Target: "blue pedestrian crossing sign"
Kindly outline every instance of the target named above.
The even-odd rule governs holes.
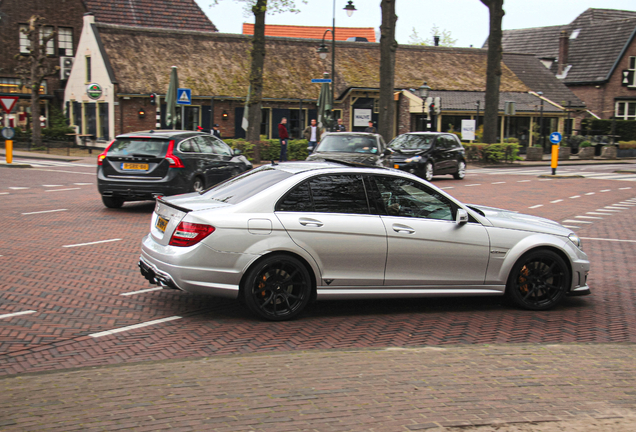
[[[558,132],[555,132],[551,133],[549,138],[551,143],[554,144],[558,144],[560,143],[562,139],[562,135]]]
[[[190,105],[191,103],[191,89],[187,88],[178,88],[177,93],[177,98],[176,103],[182,105]]]

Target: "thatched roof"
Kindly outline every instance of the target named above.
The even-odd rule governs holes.
[[[111,25],[96,24],[119,85],[119,93],[134,94],[165,93],[168,86],[170,67],[175,64],[178,68],[180,86],[192,89],[193,96],[212,96],[245,97],[249,81],[251,37],[242,35],[137,28]],[[399,46],[396,55],[396,88],[418,88],[424,80],[434,90],[485,91],[487,50],[478,49],[411,46]],[[312,78],[321,78],[324,71],[330,71],[330,57],[322,62],[315,51],[320,41],[308,39],[267,38],[267,51],[265,59],[263,97],[282,99],[317,99],[320,85],[310,83]],[[336,94],[342,94],[349,88],[379,88],[379,44],[359,42],[338,42],[336,54]],[[502,64],[501,91],[526,92],[530,89],[506,66]]]

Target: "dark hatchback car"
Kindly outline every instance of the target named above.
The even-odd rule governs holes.
[[[391,156],[391,166],[396,169],[404,170],[423,178],[430,182],[434,175],[451,174],[456,179],[464,179],[466,169],[465,150],[456,135],[447,133],[429,132],[412,132],[399,135],[389,143],[389,147],[393,152]]]
[[[137,132],[120,135],[98,156],[98,188],[105,206],[111,208],[119,208],[127,201],[149,200],[158,195],[166,196],[202,190],[252,168],[252,164],[237,150],[233,150],[221,140],[208,134],[190,131],[160,130]]]
[[[330,133],[324,134],[320,142],[312,154],[308,156],[307,161],[334,160],[370,166],[389,166],[386,157],[386,145],[383,139],[379,134],[349,132],[340,132],[338,133]]]

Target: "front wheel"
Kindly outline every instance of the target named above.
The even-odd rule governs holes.
[[[506,288],[506,295],[516,304],[524,309],[535,310],[547,310],[557,305],[565,295],[570,283],[570,275],[565,261],[557,254],[548,250],[538,250],[524,255],[514,266],[509,276]]]
[[[425,166],[424,177],[426,181],[432,181],[434,173],[434,168],[432,163],[431,162],[427,162]]]
[[[310,300],[312,287],[310,275],[305,266],[296,258],[285,255],[272,255],[259,262],[251,269],[247,275],[243,292],[243,299],[245,304],[251,312],[266,320],[279,321],[290,319],[296,316],[303,310]]]
[[[124,201],[122,198],[110,197],[102,196],[102,200],[104,205],[108,208],[121,208],[123,205]]]
[[[453,175],[454,178],[459,180],[464,179],[465,175],[466,167],[466,165],[464,161],[459,161],[457,166],[457,170]]]

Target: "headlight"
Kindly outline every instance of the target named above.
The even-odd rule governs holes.
[[[418,155],[411,158],[406,159],[405,161],[406,163],[417,162],[421,161],[422,158],[423,157]]]
[[[582,243],[579,237],[574,233],[570,233],[568,237],[570,241],[572,241],[578,248],[582,250]]]

